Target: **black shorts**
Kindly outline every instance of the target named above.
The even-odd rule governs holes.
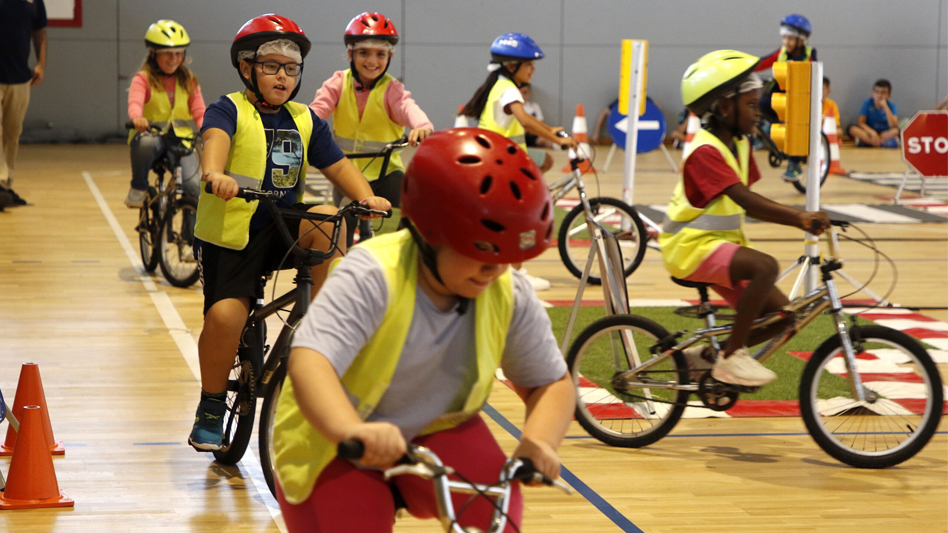
[[[294,255],[287,253],[289,249],[281,236],[275,223],[272,223],[262,229],[252,233],[246,247],[241,250],[230,249],[203,242],[198,249],[198,259],[203,285],[205,315],[213,304],[227,298],[253,298],[257,296],[257,288],[260,278],[266,274],[275,270],[295,268]],[[286,225],[294,241],[299,235],[299,220],[288,220]],[[303,211],[313,206],[298,204],[294,208]]]

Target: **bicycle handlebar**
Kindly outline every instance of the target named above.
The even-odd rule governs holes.
[[[275,202],[281,197],[279,193],[267,191],[261,191],[249,188],[239,188],[236,197],[248,201],[259,201],[270,213],[282,238],[293,254],[299,257],[308,263],[320,264],[334,255],[338,245],[341,228],[341,224],[335,223],[330,239],[331,245],[328,250],[305,249],[298,246],[297,241],[290,234],[284,218],[308,220],[326,222],[339,222],[347,213],[356,216],[377,215],[389,219],[392,215],[391,211],[384,211],[372,209],[360,203],[353,202],[341,208],[335,214],[329,214],[299,211],[294,209],[280,209]],[[212,184],[206,183],[204,191],[213,194]]]
[[[409,144],[407,135],[404,135],[398,139],[387,144],[379,152],[352,153],[346,154],[346,158],[353,159],[366,158],[383,157],[393,152],[406,148]]]

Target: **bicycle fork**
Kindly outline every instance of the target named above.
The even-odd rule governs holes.
[[[860,402],[867,401],[866,393],[856,366],[856,357],[849,329],[842,311],[842,304],[834,281],[827,269],[823,276],[828,291],[831,304],[831,311],[833,315],[837,331],[844,349],[845,364],[850,378],[850,388],[854,398]]]

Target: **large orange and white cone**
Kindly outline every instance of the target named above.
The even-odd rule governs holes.
[[[458,106],[458,113],[456,116],[454,126],[455,128],[462,127],[469,127],[468,117],[460,114],[461,110],[464,108],[464,104]]]
[[[682,146],[682,153],[686,152],[696,133],[701,127],[700,119],[693,113],[689,112],[686,127],[686,136],[685,141]]]
[[[830,165],[828,173],[838,175],[845,175],[848,173],[841,167],[840,158],[840,148],[841,144],[837,131],[835,117],[831,116],[825,116],[823,123],[823,132],[826,136],[829,144],[830,160]]]
[[[579,145],[579,154],[585,157],[579,167],[580,171],[584,173],[588,171],[592,168],[589,157],[591,156],[592,151],[588,141],[588,129],[584,111],[584,106],[578,103],[572,126],[572,135]],[[564,172],[571,172],[571,167],[567,165],[561,170]]]
[[[12,413],[20,421],[25,405],[37,405],[40,411],[39,415],[43,434],[50,453],[54,455],[64,455],[65,451],[62,441],[56,441],[54,437],[39,370],[37,363],[24,363],[21,368]],[[0,456],[12,456],[18,440],[18,435],[11,425],[8,429],[4,443],[0,447]]]
[[[0,493],[0,510],[61,507],[73,506],[75,502],[59,489],[51,455],[44,434],[42,413],[38,405],[24,406],[20,419],[20,438],[10,465],[9,478],[4,491]]]

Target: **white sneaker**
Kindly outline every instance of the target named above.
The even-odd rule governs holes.
[[[684,356],[688,365],[689,369],[699,371],[705,371],[711,369],[715,361],[713,348],[708,345],[699,344],[682,350]]]
[[[144,202],[147,196],[147,191],[133,188],[130,188],[126,198],[124,201],[125,205],[130,208],[140,208],[144,206]]]
[[[712,377],[722,382],[753,387],[763,386],[775,380],[777,376],[774,372],[766,368],[758,361],[750,356],[746,347],[736,351],[726,358],[722,357],[723,352],[719,353],[711,372]]]
[[[546,279],[529,275],[524,267],[522,267],[517,271],[527,278],[533,288],[535,292],[539,292],[547,290],[551,288],[551,283]]]

